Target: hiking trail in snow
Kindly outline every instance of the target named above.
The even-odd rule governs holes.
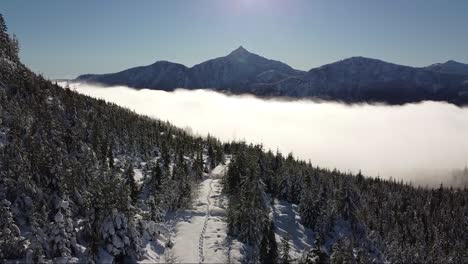
[[[207,227],[210,216],[210,204],[211,206],[210,198],[212,190],[212,185],[213,179],[210,179],[209,184],[209,188],[208,195],[206,198],[207,202],[207,211],[203,228],[199,238],[199,262],[202,263],[204,262],[204,240]],[[212,174],[210,174],[210,178],[212,177]]]
[[[173,226],[171,229],[171,240],[173,244],[172,248],[167,248],[165,253],[171,256],[171,260],[176,263],[214,263],[239,262],[242,257],[242,243],[235,241],[233,243],[227,235],[227,225],[225,216],[227,207],[227,198],[222,193],[222,180],[228,166],[220,164],[212,170],[210,174],[205,174],[203,181],[199,184],[197,192],[195,196],[192,208],[178,212],[167,219],[166,222]],[[230,163],[228,159],[226,163]]]

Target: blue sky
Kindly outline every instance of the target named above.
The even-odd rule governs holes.
[[[351,56],[366,56],[406,65],[423,66],[452,59],[468,63],[468,1],[464,0],[394,0],[390,1],[376,0],[207,0],[173,0],[169,1],[143,0],[135,1],[111,0],[82,0],[78,1],[46,0],[39,1],[19,0],[0,0],[0,11],[6,19],[10,32],[16,34],[20,41],[22,61],[34,70],[50,78],[71,78],[83,73],[99,73],[112,72],[135,66],[150,64],[158,60],[167,60],[191,66],[208,59],[225,55],[241,45],[250,51],[272,59],[280,60],[296,68],[305,70]]]

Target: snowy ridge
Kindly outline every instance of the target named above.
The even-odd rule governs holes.
[[[281,62],[265,58],[239,47],[228,55],[206,61],[189,68],[180,64],[163,61],[159,61],[151,65],[131,68],[117,73],[101,74],[87,74],[78,76],[73,82],[97,83],[106,86],[118,86],[122,85],[138,89],[151,89],[172,91],[178,88],[193,89],[207,89],[237,94],[250,94],[258,96],[274,96],[298,98],[315,98],[325,100],[343,101],[348,103],[365,102],[381,102],[391,104],[401,104],[428,100],[439,101],[445,101],[456,104],[468,104],[468,99],[465,94],[468,88],[465,83],[468,72],[468,65],[453,61],[421,68],[395,64],[376,59],[361,57],[352,57],[311,69],[306,72],[294,69]]]

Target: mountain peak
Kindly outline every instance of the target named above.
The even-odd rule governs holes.
[[[232,51],[229,55],[241,55],[250,54],[250,52],[246,50],[243,46],[239,46],[238,48]]]
[[[318,68],[322,68],[337,67],[345,69],[354,69],[357,67],[369,67],[381,65],[385,65],[392,64],[392,63],[387,62],[377,59],[360,56],[353,56],[355,57],[351,57],[318,67]],[[315,70],[315,68],[314,68],[309,71],[309,72]]]
[[[463,63],[453,60],[449,60],[446,62],[444,63],[446,64],[461,65],[465,65]]]
[[[372,62],[384,62],[382,61],[377,59],[371,58],[360,56],[354,56],[342,60],[342,62],[361,62],[365,63]]]
[[[463,75],[468,75],[468,64],[466,64],[453,60],[449,60],[443,63],[436,63],[426,67],[424,68],[433,71],[444,73],[454,74]]]

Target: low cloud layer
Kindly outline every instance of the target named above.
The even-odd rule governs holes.
[[[209,133],[225,141],[236,139],[256,143],[261,143],[267,148],[274,150],[278,149],[284,153],[292,152],[296,156],[302,159],[309,160],[315,165],[355,172],[361,169],[365,175],[387,178],[391,177],[424,185],[436,185],[442,181],[448,184],[451,177],[451,170],[464,167],[468,162],[468,109],[444,103],[430,102],[400,106],[366,105],[368,104],[350,106],[337,103],[320,103],[308,101],[298,101],[264,100],[249,96],[229,96],[211,91],[201,90],[192,91],[180,90],[173,92],[146,90],[136,90],[123,87],[105,88],[81,84],[74,84],[70,87],[81,93],[106,100],[131,109],[139,113],[169,121],[180,127],[190,127],[194,133],[205,135]]]

